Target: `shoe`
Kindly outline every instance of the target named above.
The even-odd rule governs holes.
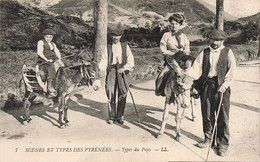
[[[121,119],[117,119],[117,121],[116,119],[117,123],[122,124],[124,124],[124,121]]]
[[[114,121],[113,119],[109,119],[108,121],[107,119],[107,123],[111,125],[115,122]]]
[[[223,149],[218,149],[217,151],[217,155],[222,157],[226,156],[226,154],[227,150]]]
[[[200,148],[205,148],[209,147],[210,143],[210,139],[206,139],[202,142],[198,143],[197,144],[196,146]]]
[[[160,133],[160,132],[156,134],[156,138],[159,139],[163,136],[163,133]]]

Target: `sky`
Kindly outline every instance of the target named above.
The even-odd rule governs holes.
[[[244,17],[253,15],[259,12],[260,12],[260,0],[224,0],[224,11],[228,12],[228,13],[237,17]],[[216,6],[216,0],[203,0],[206,2],[214,6]]]

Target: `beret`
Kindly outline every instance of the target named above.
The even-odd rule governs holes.
[[[109,32],[110,35],[113,36],[120,36],[125,32],[123,30],[119,29],[111,29]]]
[[[216,29],[215,29],[209,33],[209,38],[215,40],[224,40],[227,36],[227,35],[224,31]]]
[[[51,29],[45,29],[45,31],[44,29],[42,33],[45,35],[55,35],[56,33]]]

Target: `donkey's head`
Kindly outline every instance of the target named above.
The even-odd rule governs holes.
[[[194,79],[187,75],[185,72],[178,64],[175,60],[173,60],[174,70],[177,76],[176,79],[176,84],[174,90],[175,95],[176,93],[176,100],[177,104],[179,104],[182,108],[186,108],[190,106],[190,92],[193,82]],[[187,70],[191,67],[189,66],[185,69]],[[188,64],[190,64],[189,62]]]
[[[101,87],[101,83],[99,75],[99,71],[97,67],[96,63],[92,62],[94,61],[88,62],[90,61],[85,61],[84,64],[84,68],[85,74],[84,72],[85,78],[85,79],[89,80],[90,85],[92,85],[92,86],[95,91],[99,89]]]

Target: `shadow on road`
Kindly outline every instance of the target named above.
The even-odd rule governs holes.
[[[155,137],[161,125],[161,120],[156,119],[151,116],[153,114],[159,113],[163,114],[163,110],[158,108],[144,105],[136,105],[137,110],[142,123],[139,123],[136,114],[133,103],[127,103],[125,111],[124,120],[148,132]],[[105,122],[108,118],[108,103],[99,102],[83,98],[80,94],[75,94],[76,100],[69,100],[68,104],[69,110],[80,112],[90,116],[95,117]],[[37,116],[51,123],[54,127],[59,127],[58,120],[58,111],[53,108],[59,106],[55,103],[54,107],[50,107],[39,104],[31,106],[30,112],[30,116]],[[19,122],[23,124],[23,119],[24,111],[23,106],[12,110],[3,109],[3,111],[11,115]],[[186,136],[191,139],[198,142],[204,140],[199,137],[182,129],[181,130],[182,135]],[[176,132],[176,126],[170,125],[172,124],[167,124],[165,128]],[[130,125],[125,125],[114,124],[125,129],[131,129]],[[170,111],[169,114],[169,118],[174,119],[176,114]],[[164,133],[169,136],[169,137],[175,139],[174,135],[167,132]],[[70,120],[70,115],[68,112],[68,120]]]
[[[53,105],[55,106],[53,107],[45,106],[40,104],[34,104],[36,105],[32,105],[30,109],[30,116],[37,116],[49,122],[54,126],[58,127],[58,112],[53,108],[58,106],[56,105],[58,104]],[[17,107],[19,108],[9,109],[3,109],[1,110],[13,116],[16,120],[22,124],[24,124],[23,121],[24,121],[23,116],[25,112],[23,107]],[[57,116],[53,116],[48,114],[48,112],[57,114]],[[54,120],[55,122],[51,121]]]
[[[156,136],[157,131],[158,132],[161,125],[161,120],[159,120],[150,116],[152,114],[159,112],[163,113],[163,110],[158,108],[144,105],[136,105],[137,110],[140,118],[141,119],[141,123],[139,123],[136,114],[133,103],[127,103],[124,116],[124,120],[150,133],[151,133],[152,136]],[[80,95],[75,95],[77,98],[77,102],[85,106],[80,106],[76,102],[72,101],[69,106],[70,110],[77,111],[78,111],[97,118],[101,120],[104,120],[105,123],[108,118],[108,104],[106,103],[99,102],[88,99],[82,98],[82,96]],[[193,134],[182,129],[181,131],[182,135],[186,136],[191,139],[197,142],[202,141],[203,139]],[[165,128],[171,130],[175,131],[176,127],[169,124],[167,124]],[[169,117],[173,119],[174,119],[176,114],[171,112],[169,112]],[[116,124],[119,126],[126,129],[131,129],[131,128],[125,125],[120,125]],[[174,139],[175,139],[174,135],[168,133],[164,133]],[[85,108],[88,107],[89,105],[89,108]]]
[[[137,86],[131,84],[130,87],[130,88],[138,90],[146,91],[150,91],[154,92],[155,90],[154,89],[146,88],[137,87]]]
[[[260,84],[259,82],[248,81],[242,80],[236,80],[234,81],[247,83],[256,84]]]
[[[260,113],[260,108],[255,107],[248,105],[244,104],[231,101],[231,103],[230,101],[231,105],[233,105],[243,109],[245,109],[259,113]]]

